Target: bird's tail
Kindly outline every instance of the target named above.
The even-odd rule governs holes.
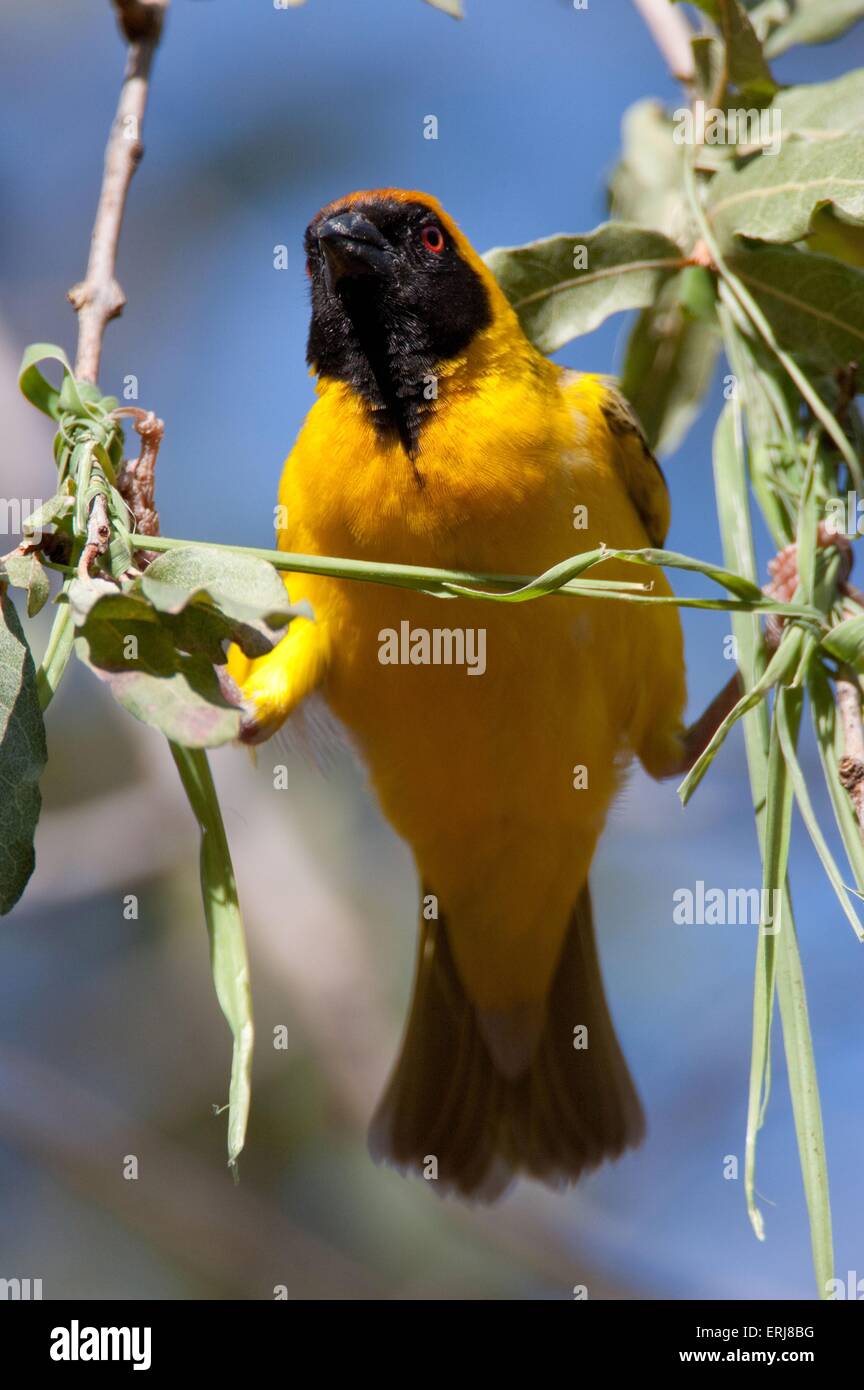
[[[448,941],[446,920],[423,921],[413,1000],[401,1053],[369,1132],[372,1155],[403,1170],[420,1170],[440,1190],[454,1190],[472,1201],[495,1201],[519,1172],[554,1186],[565,1186],[604,1160],[614,1158],[639,1142],[645,1129],[640,1103],[616,1036],[606,1002],[595,943],[590,896],[587,884],[576,902],[533,1052],[518,1076],[508,1076],[495,1064],[476,1012],[461,983]]]

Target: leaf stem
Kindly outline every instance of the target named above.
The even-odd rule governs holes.
[[[229,1097],[228,1152],[229,1165],[236,1175],[237,1160],[244,1145],[251,1095],[251,1067],[254,1035],[248,961],[244,930],[233,867],[225,829],[208,759],[205,750],[188,748],[169,741],[169,746],[201,834],[200,857],[201,890],[209,939],[214,986],[220,1006],[234,1036]]]
[[[64,674],[72,652],[74,637],[74,626],[69,605],[64,602],[55,615],[46,650],[36,674],[38,695],[41,709],[43,713],[55,695]]]
[[[284,552],[272,549],[200,542],[161,536],[146,537],[147,548],[165,552],[175,548],[199,546],[262,559],[282,573],[304,573],[362,582],[371,582],[425,592],[436,597],[466,597],[490,601],[524,601],[554,593],[572,597],[604,597],[641,603],[655,603],[722,611],[774,613],[819,623],[823,616],[815,607],[796,603],[782,604],[760,594],[730,599],[707,599],[652,594],[650,584],[580,578],[583,572],[613,559],[659,567],[665,564],[703,574],[734,592],[741,579],[686,557],[663,557],[667,554],[650,549],[618,551],[603,547],[576,555],[538,576],[520,576],[463,572],[444,569]]]

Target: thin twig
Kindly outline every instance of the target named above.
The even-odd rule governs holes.
[[[88,517],[87,539],[78,564],[78,577],[84,579],[88,578],[92,567],[98,557],[106,554],[109,548],[111,536],[111,527],[104,494],[100,492],[95,495]]]
[[[111,0],[117,13],[118,25],[129,43],[144,40],[159,40],[166,8],[169,0]]]
[[[134,427],[142,440],[138,459],[127,459],[119,472],[117,482],[118,490],[134,518],[137,535],[159,536],[159,517],[155,505],[155,466],[165,429],[164,422],[152,412],[136,407],[121,407],[113,412],[113,418],[129,417],[135,419]],[[155,551],[136,551],[137,564],[144,566],[155,558]]]
[[[668,0],[632,0],[635,6],[642,16],[670,70],[672,76],[683,83],[690,83],[694,76],[694,63],[691,45],[692,32],[685,14],[676,6],[671,5]]]
[[[836,682],[836,701],[842,727],[844,746],[844,755],[840,760],[838,766],[840,781],[849,793],[863,839],[864,835],[864,728],[862,724],[862,712],[860,688],[855,678],[839,677]]]
[[[122,32],[128,43],[126,68],[117,109],[106,148],[103,178],[96,212],[85,279],[67,293],[78,314],[78,345],[75,370],[76,378],[95,383],[98,379],[105,327],[110,320],[120,314],[125,303],[125,296],[115,276],[118,247],[129,184],[143,154],[141,131],[147,101],[152,60],[160,40],[168,0],[112,0]],[[108,552],[111,530],[105,498],[97,493],[89,512],[87,539],[78,567],[79,576],[88,576],[97,557]],[[147,520],[159,529],[155,511]],[[157,439],[153,454],[159,449]]]
[[[115,275],[119,239],[129,184],[143,153],[141,131],[147,100],[151,65],[160,38],[168,0],[113,0],[121,28],[129,44],[126,68],[117,109],[106,149],[103,177],[85,278],[67,293],[78,314],[79,331],[75,375],[80,380],[97,382],[104,332],[107,323],[121,312],[126,299]]]

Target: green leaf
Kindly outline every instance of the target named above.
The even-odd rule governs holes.
[[[574,337],[592,331],[611,314],[653,303],[663,283],[685,264],[681,247],[663,234],[627,223],[605,223],[588,235],[557,235],[522,246],[489,250],[484,258],[512,303],[528,336],[542,352],[554,352]]]
[[[749,506],[741,405],[738,395],[726,403],[715,431],[713,454],[715,486],[725,562],[755,582],[757,572]],[[756,1143],[770,1089],[770,1040],[773,1009],[776,935],[760,931],[757,946],[745,1157],[745,1199],[749,1217],[757,1238],[764,1239],[764,1222],[756,1202],[755,1183]],[[764,825],[766,805],[772,805],[771,852],[773,868],[768,870],[763,852],[763,883],[774,877],[783,857],[782,815],[785,790],[778,780],[783,771],[777,760],[779,745],[775,734],[770,740],[766,703],[760,702],[743,720],[748,766],[757,828]],[[764,674],[764,650],[757,616],[734,613],[732,622],[738,650],[738,663],[746,687],[755,688]],[[788,921],[792,911],[785,890],[781,902],[781,921]]]
[[[78,490],[76,518],[82,531],[80,509],[91,498],[86,497],[91,473],[99,490],[109,492],[108,485],[114,482],[114,473],[122,457],[124,441],[122,426],[109,415],[118,405],[115,397],[103,396],[98,386],[88,382],[77,382],[63,350],[52,344],[34,344],[25,349],[19,375],[20,389],[29,401],[61,425],[54,437],[54,455],[61,484],[67,487],[70,479],[84,483]],[[63,370],[61,386],[57,389],[41,374],[39,364],[44,361],[58,362]],[[100,482],[99,469],[105,474]],[[124,523],[127,511],[122,508]]]
[[[735,249],[727,254],[727,263],[754,297],[768,320],[780,346],[829,372],[854,361],[861,361],[864,350],[864,273],[829,257],[782,246],[765,246],[759,249]]]
[[[819,512],[814,484],[815,454],[817,438],[814,434],[808,453],[807,463],[800,491],[796,532],[798,551],[798,572],[797,595],[804,603],[814,604],[817,569],[817,530],[819,522]]]
[[[807,1203],[817,1287],[824,1298],[833,1263],[831,1216],[820,1102],[791,898],[785,885],[781,905],[781,931],[770,940],[776,943],[776,970],[782,1026],[801,1167]],[[750,517],[740,399],[734,396],[725,408],[716,432],[714,462],[718,509],[726,564],[755,581],[756,565]],[[763,700],[743,718],[752,799],[764,866],[770,852],[772,868],[763,870],[763,879],[778,877],[778,861],[782,859],[782,805],[789,797],[788,779],[780,786],[769,774],[769,742],[767,705]],[[760,935],[754,1003],[754,1025],[746,1149],[747,1203],[758,1236],[762,1234],[762,1219],[755,1203],[755,1136],[762,1121],[770,1080],[768,1039],[773,992],[765,954],[766,940]],[[736,613],[731,620],[739,645],[739,663],[748,685],[758,685],[762,677],[762,646],[757,617]],[[776,760],[779,749],[779,735],[775,726],[770,741]],[[766,817],[772,815],[771,842],[767,843]]]
[[[798,666],[802,655],[804,635],[800,627],[786,628],[778,647],[760,678],[741,698],[715,731],[710,741],[678,788],[678,795],[685,806],[701,781],[734,724],[744,715],[756,707],[764,698],[772,687],[791,678]]]
[[[53,387],[38,369],[38,363],[45,361],[55,361],[61,364],[64,374],[64,385],[67,378],[72,378],[72,369],[63,350],[55,345],[38,343],[28,346],[25,350],[19,370],[19,387],[24,396],[41,411],[53,419],[58,420],[63,408],[60,402],[60,389]]]
[[[70,492],[66,491],[56,494],[38,508],[25,519],[22,526],[23,537],[41,536],[47,526],[61,522],[73,512],[75,507],[75,498]]]
[[[794,921],[791,912],[783,916],[777,942],[777,985],[789,1085],[794,1115],[800,1162],[810,1225],[814,1269],[820,1297],[827,1298],[829,1281],[833,1278],[833,1242],[826,1152],[819,1091],[808,1012],[805,986]],[[791,692],[781,692],[781,699],[792,699]]]
[[[725,404],[715,430],[713,442],[713,468],[725,563],[729,571],[737,574],[754,588],[758,590],[757,568],[748,502],[748,491],[742,411],[740,397],[734,394]],[[764,652],[758,615],[738,614],[732,618],[739,649],[739,664],[749,687],[754,687],[764,670]],[[744,723],[749,727],[759,720],[749,720]],[[763,750],[767,752],[767,741]]]
[[[795,510],[779,487],[790,459],[790,441],[795,439],[795,423],[798,407],[785,373],[773,358],[768,358],[764,346],[737,329],[729,311],[733,304],[721,287],[721,314],[727,351],[734,374],[734,389],[739,392],[746,410],[750,472],[753,488],[777,549],[781,549],[794,539]]]
[[[822,640],[821,646],[840,661],[856,670],[861,670],[864,663],[864,616],[855,616],[847,619],[835,626]]]
[[[46,648],[36,675],[36,680],[40,709],[43,714],[56,694],[63,679],[73,650],[74,628],[68,603],[65,599],[66,584],[64,584]]]
[[[837,215],[831,206],[816,209],[811,220],[811,231],[807,241],[807,250],[833,256],[847,264],[859,268],[864,268],[864,225],[850,222]]]
[[[706,209],[707,218],[721,244],[728,245],[735,235],[772,243],[794,243],[809,235],[815,210],[829,206],[848,219],[864,222],[864,135],[850,133],[829,142],[787,141],[776,155],[763,153],[741,169],[722,172],[714,179]]]
[[[75,640],[76,654],[109,688],[116,699],[132,716],[164,733],[169,738],[190,748],[214,747],[232,741],[239,736],[240,712],[225,700],[211,662],[205,656],[184,654],[176,649],[172,632],[143,600],[120,595],[102,595],[92,607]]]
[[[211,664],[222,665],[226,659],[226,644],[235,643],[247,657],[256,658],[263,656],[273,649],[274,640],[256,626],[242,623],[218,610],[202,603],[193,603],[176,614],[162,614],[162,621],[168,628],[175,646],[186,652],[205,656]]]
[[[642,311],[630,335],[622,375],[621,390],[632,405],[644,428],[649,445],[656,452],[672,452],[679,446],[698,412],[713,375],[719,351],[719,336],[712,322],[695,317],[688,310],[693,291],[691,275],[703,277],[709,282],[713,307],[713,285],[709,273],[693,266],[662,289],[657,304]]]
[[[775,715],[784,759],[789,777],[801,815],[826,874],[849,922],[859,940],[864,942],[864,930],[849,896],[838,868],[820,828],[818,818],[813,809],[805,779],[796,755],[797,721],[794,729],[789,715],[789,691],[781,689],[778,693]],[[800,692],[795,691],[796,707],[800,717]]]
[[[199,545],[171,549],[153,561],[139,581],[140,590],[158,611],[178,614],[190,603],[209,603],[230,618],[254,628],[274,631],[284,628],[299,611],[291,606],[284,582],[268,562],[234,552]]]
[[[781,91],[775,97],[771,107],[780,111],[782,137],[784,141],[795,136],[813,140],[829,139],[850,131],[864,129],[864,69],[859,68],[828,82],[791,87]],[[860,2],[864,14],[864,0]],[[830,157],[830,151],[826,151],[826,157]]]
[[[28,617],[33,617],[40,611],[50,597],[50,587],[48,577],[36,551],[26,555],[13,551],[0,562],[0,582],[5,578],[9,583],[26,591],[26,609]]]
[[[694,95],[708,105],[712,105],[718,95],[722,96],[725,85],[725,48],[721,40],[709,34],[697,34],[691,40],[694,63]]]
[[[754,97],[768,98],[778,89],[764,55],[762,47],[746,11],[737,0],[694,0],[697,6],[717,24],[725,42],[729,77],[742,93]]]
[[[805,985],[794,920],[789,912],[784,917],[784,929],[779,933],[777,972],[777,983],[788,1077],[804,1188],[810,1227],[813,1264],[819,1296],[825,1300],[834,1272],[833,1238],[826,1150],[818,1081],[809,1020]]]
[[[85,580],[77,578],[71,580],[66,587],[66,594],[73,620],[78,627],[82,626],[93,612],[99,620],[116,620],[128,618],[140,621],[157,621],[156,613],[145,600],[131,593],[121,591],[117,585],[106,579],[96,577]]]
[[[111,532],[111,536],[107,557],[107,568],[115,579],[120,580],[133,568],[133,550],[128,530],[129,522],[129,510],[115,486],[108,485],[105,494]]]
[[[775,57],[797,44],[820,44],[836,38],[864,17],[864,0],[787,0],[787,11],[790,17],[770,33],[765,44],[765,50],[769,57]]]
[[[735,395],[724,407],[714,433],[713,458],[715,489],[725,562],[745,580],[757,588],[757,568],[750,515],[741,400]],[[764,676],[766,660],[758,614],[733,613],[731,619],[738,652],[738,664],[745,690],[756,688]],[[768,754],[768,720],[765,703],[760,703],[744,716],[743,723],[752,781],[762,758]],[[753,784],[754,796],[758,805],[764,804],[764,786]]]
[[[233,867],[223,821],[206,754],[171,744],[171,750],[201,832],[200,869],[202,894],[210,946],[212,972],[218,1000],[234,1039],[229,1095],[228,1162],[233,1171],[244,1144],[251,1097],[251,1069],[254,1039],[250,982],[244,930]]]
[[[237,548],[240,553],[264,560],[281,572],[314,574],[404,588],[447,600],[456,593],[483,602],[523,602],[552,592],[567,597],[615,595],[618,600],[710,609],[743,609],[777,613],[783,617],[822,622],[822,611],[796,603],[785,605],[763,595],[759,588],[736,575],[692,558],[661,550],[613,550],[603,546],[559,563],[538,577],[466,572],[383,562],[377,562],[257,549]],[[593,577],[579,578],[586,570],[612,559],[624,559],[635,563],[688,569],[712,579],[737,597],[726,599],[695,599],[649,593],[652,582],[623,582]],[[147,537],[153,548],[167,551],[188,545],[166,537]],[[210,547],[220,552],[229,547]]]
[[[48,576],[39,558],[38,554],[34,552],[30,558],[30,570],[27,586],[27,617],[33,617],[43,608],[50,598],[50,586]]]
[[[254,658],[266,655],[274,647],[275,637],[266,625],[245,623],[211,606],[201,595],[172,611],[159,610],[143,593],[140,581],[122,592],[111,582],[97,578],[86,581],[74,579],[68,587],[68,599],[74,620],[79,627],[88,621],[110,621],[116,625],[125,619],[158,624],[171,647],[179,651],[206,656],[211,663],[221,665],[226,661],[226,643],[236,643],[247,656]]]
[[[776,937],[788,925],[784,919],[785,893],[790,845],[792,794],[775,722],[771,729],[765,785],[766,791],[763,855],[763,901],[781,904],[770,931],[765,930],[766,923],[760,922],[754,990],[753,1032],[745,1152],[745,1194],[748,1213],[756,1237],[764,1241],[764,1221],[756,1201],[755,1168],[757,1135],[764,1122],[770,1091],[770,1050],[776,975]]]
[[[33,841],[41,807],[39,780],[47,758],[44,727],[37,692],[35,667],[14,606],[0,581],[0,914],[8,913],[19,899],[33,871],[35,860]]]
[[[675,604],[707,608],[738,602],[756,606],[762,610],[783,611],[789,616],[803,616],[818,619],[820,614],[814,609],[776,604],[762,593],[759,587],[741,576],[705,562],[664,549],[646,548],[637,550],[604,548],[585,552],[560,562],[536,578],[509,592],[481,592],[452,581],[446,581],[446,588],[453,594],[475,597],[485,601],[511,603],[531,601],[543,595],[557,592],[596,565],[612,560],[622,560],[639,565],[680,569],[703,575],[735,595],[733,600],[708,600],[631,594],[626,591],[638,586],[626,583],[620,585],[619,601],[632,600]],[[610,581],[611,587],[617,589],[616,581]],[[587,582],[596,582],[590,574]]]
[[[118,403],[115,397],[103,397],[98,386],[87,381],[77,381],[70,372],[64,376],[60,389],[59,404],[61,411],[70,411],[77,416],[94,419],[93,413],[86,409],[87,404],[99,406],[103,411],[116,408]]]
[[[696,232],[683,191],[683,163],[687,156],[686,146],[673,138],[674,124],[661,103],[650,98],[636,103],[625,112],[622,122],[622,158],[609,181],[609,208],[612,219],[649,228],[667,235],[679,245],[693,244]]]
[[[689,319],[717,327],[716,307],[717,303],[716,283],[712,273],[700,266],[689,266],[673,282],[676,298],[683,312]]]
[[[718,0],[720,29],[726,44],[730,79],[742,93],[752,97],[771,97],[777,90],[777,86],[763,52],[762,46],[742,5],[736,0]]]

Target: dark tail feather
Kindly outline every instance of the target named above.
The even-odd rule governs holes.
[[[544,1021],[530,1059],[520,1075],[509,1078],[496,1066],[455,968],[444,921],[422,922],[415,990],[401,1055],[370,1129],[370,1147],[374,1158],[434,1176],[437,1191],[455,1190],[471,1200],[494,1201],[520,1172],[556,1187],[569,1184],[604,1160],[614,1158],[639,1142],[645,1129],[640,1104],[609,1015],[595,946],[590,897],[587,884],[576,904],[546,1006]],[[574,1028],[586,1025],[588,1047],[574,1048]]]

